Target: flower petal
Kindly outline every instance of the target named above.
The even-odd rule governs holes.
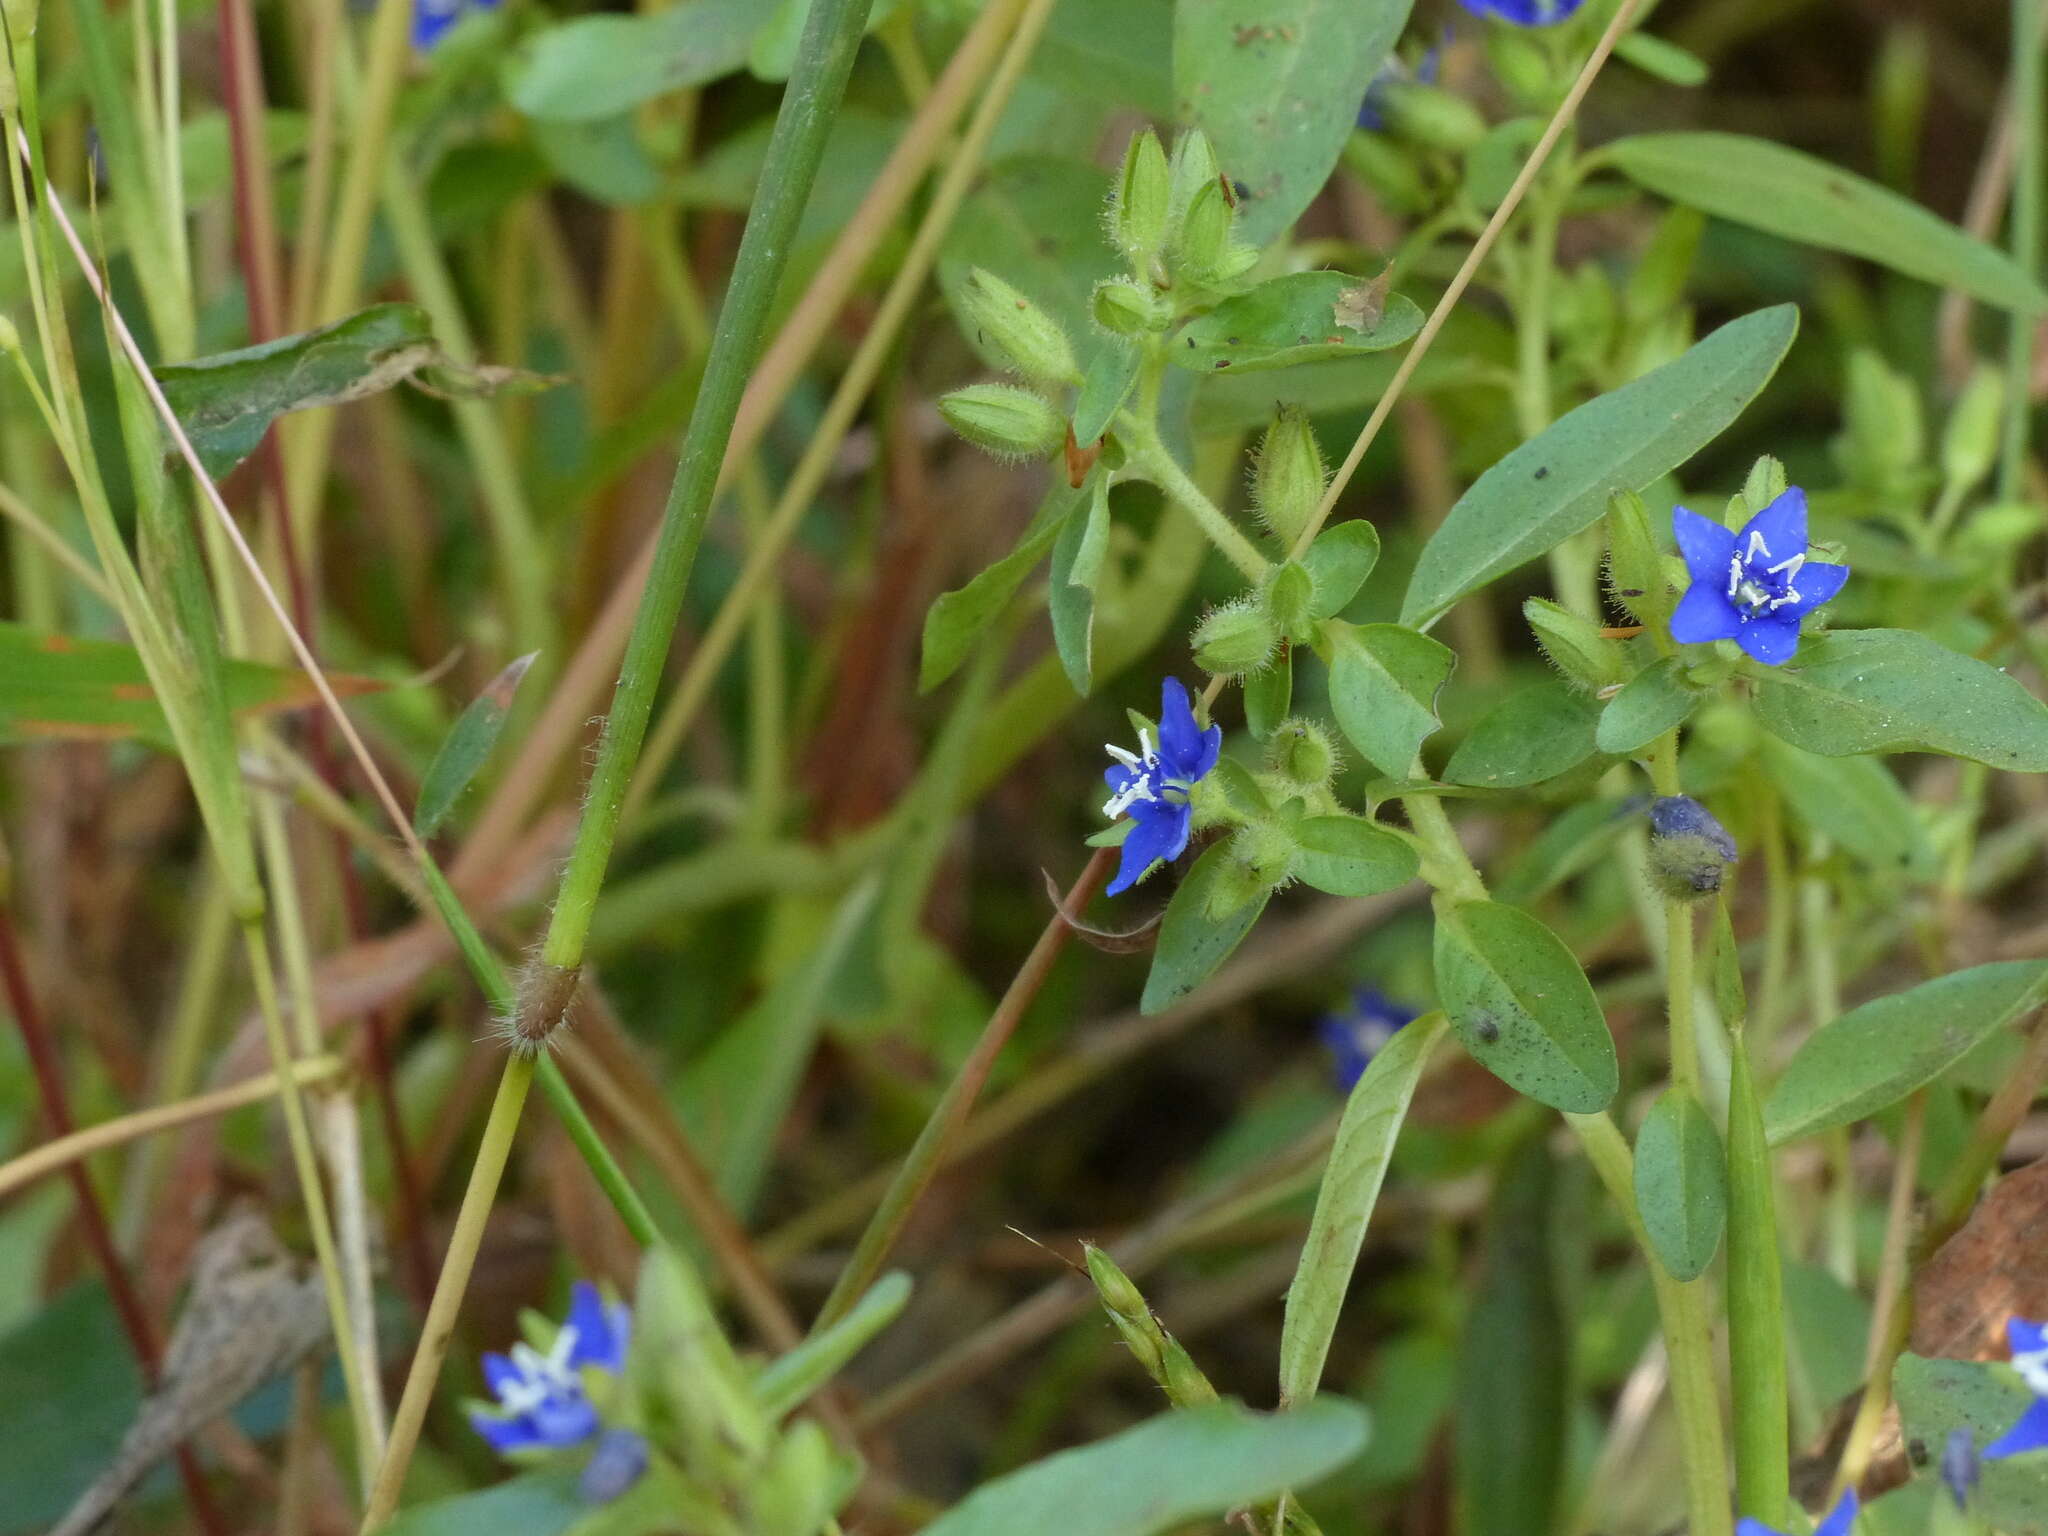
[[[1753,1518],[1745,1517],[1738,1521],[1736,1528],[1736,1536],[1786,1536],[1786,1534]]]
[[[1750,519],[1737,536],[1740,547],[1746,552],[1749,547],[1752,534],[1760,534],[1769,555],[1767,564],[1774,564],[1805,552],[1808,546],[1808,522],[1806,494],[1797,486],[1788,489]]]
[[[485,1381],[494,1395],[502,1398],[507,1386],[515,1385],[524,1379],[523,1374],[510,1360],[500,1353],[487,1351],[481,1357],[480,1364]]]
[[[1837,595],[1850,575],[1850,568],[1846,565],[1824,562],[1809,562],[1802,567],[1793,581],[1793,588],[1798,594],[1798,600],[1775,611],[1781,616],[1789,614],[1802,618]]]
[[[1858,1516],[1860,1505],[1856,1490],[1852,1488],[1846,1490],[1834,1508],[1816,1529],[1815,1536],[1847,1536]]]
[[[1171,773],[1178,777],[1180,765],[1199,757],[1202,750],[1202,732],[1197,722],[1187,690],[1177,678],[1169,676],[1163,680],[1159,734],[1159,753]]]
[[[1742,626],[1735,638],[1744,651],[1758,661],[1768,665],[1781,665],[1792,657],[1797,648],[1800,630],[1798,616],[1789,616],[1789,609],[1755,619]]]
[[[2015,1354],[2036,1352],[2048,1347],[2048,1324],[2034,1322],[2015,1316],[2008,1320],[2008,1335],[2011,1351]]]
[[[1736,637],[1743,626],[1736,611],[1726,598],[1721,587],[1702,577],[1687,590],[1673,614],[1670,623],[1671,637],[1681,643],[1703,643]]]
[[[1984,1449],[1983,1460],[1996,1460],[2048,1447],[2048,1399],[2036,1399],[2005,1434]]]
[[[1123,843],[1117,876],[1107,888],[1105,894],[1115,896],[1138,882],[1154,863],[1175,858],[1185,849],[1190,832],[1191,812],[1187,806],[1160,802],[1133,806],[1131,812],[1134,828]]]
[[[623,1342],[614,1336],[609,1313],[597,1288],[586,1280],[577,1280],[572,1287],[571,1303],[566,1320],[566,1325],[576,1329],[577,1337],[566,1362],[572,1369],[591,1364],[615,1372],[622,1366]]]
[[[1727,586],[1730,563],[1736,551],[1736,535],[1721,524],[1679,506],[1673,508],[1673,532],[1679,550],[1694,581],[1710,584],[1715,591],[1724,592]]]
[[[473,1409],[469,1415],[470,1426],[495,1451],[501,1454],[527,1448],[537,1443],[535,1432],[524,1416],[510,1419],[499,1418]]]

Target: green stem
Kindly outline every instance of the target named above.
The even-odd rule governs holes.
[[[1775,1528],[1784,1529],[1789,1509],[1789,1405],[1782,1278],[1771,1159],[1742,1031],[1731,1036],[1731,1074],[1727,1137],[1729,1192],[1727,1300],[1735,1466],[1739,1512]]]
[[[1191,517],[1217,548],[1254,584],[1264,581],[1270,566],[1264,556],[1185,472],[1160,439],[1154,422],[1125,412],[1120,420],[1140,470]]]
[[[724,445],[730,436],[747,374],[759,352],[766,324],[866,20],[870,0],[820,0],[812,9],[760,178],[760,195],[750,212],[664,514],[657,544],[602,735],[581,822],[558,891],[540,959],[556,972],[573,974],[579,967],[627,792],[685,594],[687,579],[712,506]],[[560,1018],[557,1003],[554,1017],[523,1022],[543,1038]],[[566,1002],[566,990],[547,988],[545,995]]]
[[[2012,256],[2030,278],[2036,275],[2040,266],[2041,208],[2042,13],[2038,0],[2011,0],[2013,73],[2010,105],[2016,150],[2009,238]],[[2001,501],[2015,501],[2022,495],[2029,434],[2035,317],[2015,311],[2010,317],[2004,421],[1997,490]]]

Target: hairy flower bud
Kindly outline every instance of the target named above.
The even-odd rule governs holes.
[[[1770,505],[1786,492],[1790,483],[1783,463],[1771,455],[1763,455],[1756,460],[1749,471],[1741,497],[1744,507],[1740,517],[1745,520]]]
[[[1177,225],[1184,219],[1197,192],[1203,187],[1217,182],[1220,170],[1211,142],[1201,130],[1191,128],[1183,132],[1175,142],[1170,169],[1169,225]]]
[[[983,268],[971,268],[960,294],[961,304],[979,340],[996,361],[1028,380],[1048,385],[1079,383],[1080,373],[1071,345],[1057,321],[1013,286]]]
[[[1297,405],[1282,405],[1266,431],[1257,450],[1251,473],[1251,502],[1261,521],[1284,543],[1291,546],[1308,525],[1326,489],[1326,469],[1309,415]]]
[[[1111,278],[1098,285],[1092,296],[1092,314],[1097,324],[1115,335],[1138,335],[1163,331],[1173,320],[1173,307],[1148,284],[1128,278]]]
[[[1237,677],[1263,667],[1273,656],[1280,635],[1263,605],[1251,599],[1239,599],[1211,611],[1197,627],[1191,639],[1195,662],[1214,676]]]
[[[1127,151],[1109,221],[1112,239],[1137,271],[1144,272],[1163,247],[1169,226],[1172,176],[1164,149],[1155,133],[1148,128],[1133,137]]]
[[[1596,691],[1621,684],[1628,675],[1626,659],[1619,641],[1601,634],[1601,625],[1542,598],[1528,598],[1523,611],[1544,653],[1569,681]]]
[[[1000,459],[1032,459],[1049,457],[1065,441],[1065,421],[1049,403],[1029,390],[1002,384],[978,384],[955,391],[939,400],[940,414],[959,435]]]
[[[1674,606],[1665,572],[1665,557],[1652,536],[1647,512],[1640,496],[1630,490],[1611,495],[1605,517],[1609,551],[1607,573],[1610,594],[1641,623],[1655,625],[1667,621]]]
[[[1737,844],[1725,828],[1702,804],[1686,795],[1660,797],[1651,804],[1650,871],[1660,890],[1670,899],[1684,901],[1700,899],[1720,891],[1726,866],[1738,857]]]
[[[1312,629],[1315,589],[1314,579],[1304,565],[1290,560],[1275,567],[1266,585],[1265,597],[1266,609],[1281,636],[1300,642],[1308,640]]]
[[[1327,786],[1340,766],[1341,756],[1327,729],[1312,719],[1291,717],[1277,726],[1267,743],[1267,760],[1272,771],[1294,787],[1310,790]]]

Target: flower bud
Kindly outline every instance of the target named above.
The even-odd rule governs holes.
[[[961,437],[1002,459],[1031,459],[1048,457],[1065,443],[1065,421],[1049,403],[1029,390],[1001,384],[978,384],[955,391],[939,400],[940,414]]]
[[[650,1458],[649,1446],[643,1436],[630,1429],[614,1427],[603,1432],[584,1467],[578,1483],[578,1495],[584,1503],[595,1505],[610,1503],[630,1490],[646,1472]]]
[[[1941,446],[1942,473],[1947,484],[1960,492],[1976,487],[1989,472],[1996,458],[2004,391],[2002,377],[1996,369],[1980,365],[1957,400],[1947,420]]]
[[[1171,1336],[1166,1335],[1166,1347],[1162,1352],[1162,1385],[1169,1399],[1176,1408],[1199,1407],[1217,1401],[1218,1393],[1181,1344]]]
[[[1548,107],[1554,103],[1556,88],[1549,52],[1535,38],[1515,27],[1493,27],[1486,30],[1486,49],[1493,74],[1517,105],[1527,108]]]
[[[1739,855],[1733,838],[1707,808],[1687,795],[1659,797],[1650,806],[1651,836],[1649,866],[1654,882],[1670,900],[1697,900],[1720,891],[1726,866]]]
[[[1763,455],[1756,460],[1747,476],[1741,498],[1744,504],[1743,520],[1758,513],[1786,492],[1789,484],[1788,477],[1782,462],[1770,455]]]
[[[1173,319],[1172,305],[1148,284],[1128,278],[1111,278],[1098,285],[1092,297],[1092,313],[1097,325],[1116,335],[1138,335],[1163,331]]]
[[[1214,676],[1236,677],[1263,667],[1270,660],[1279,641],[1278,630],[1262,605],[1251,599],[1239,599],[1211,611],[1198,625],[1191,639],[1195,662]]]
[[[1265,596],[1266,608],[1279,634],[1295,641],[1307,641],[1312,631],[1315,584],[1310,572],[1300,563],[1289,560],[1275,568],[1268,581]]]
[[[1328,731],[1318,721],[1292,716],[1276,727],[1267,744],[1267,760],[1273,772],[1298,789],[1317,789],[1328,785],[1341,763],[1341,756]]]
[[[1210,890],[1206,915],[1219,922],[1261,895],[1289,881],[1298,849],[1291,835],[1273,820],[1251,823],[1233,834]]]
[[[1149,127],[1133,137],[1128,148],[1109,221],[1113,240],[1139,272],[1145,271],[1164,245],[1168,228],[1172,177],[1165,153],[1155,133]]]
[[[1655,625],[1666,621],[1674,607],[1665,575],[1665,558],[1654,539],[1641,497],[1632,491],[1617,492],[1609,498],[1606,522],[1609,551],[1607,566],[1608,587],[1613,598],[1644,624]]]
[[[1532,597],[1525,602],[1523,612],[1546,656],[1569,681],[1596,692],[1625,682],[1628,674],[1625,655],[1619,641],[1601,634],[1601,625],[1545,599]]]
[[[1981,1466],[1973,1432],[1968,1426],[1961,1426],[1952,1430],[1944,1447],[1938,1468],[1939,1474],[1958,1510],[1966,1510],[1980,1480]]]
[[[1084,1242],[1083,1247],[1086,1269],[1104,1306],[1113,1313],[1125,1317],[1149,1317],[1149,1308],[1140,1291],[1115,1261],[1103,1250],[1094,1244]]]
[[[1308,525],[1326,489],[1326,472],[1319,445],[1308,414],[1298,406],[1282,405],[1262,439],[1252,467],[1251,500],[1259,519],[1284,543],[1291,547]]]
[[[1184,131],[1176,141],[1171,161],[1168,224],[1175,227],[1184,220],[1196,194],[1204,187],[1216,183],[1221,172],[1211,142],[1201,130],[1192,128]]]
[[[1195,190],[1180,221],[1172,247],[1174,268],[1199,282],[1206,281],[1225,265],[1231,246],[1230,234],[1234,215],[1220,182],[1213,180]]]
[[[1080,375],[1073,351],[1058,322],[1009,283],[980,267],[971,269],[961,290],[961,304],[979,339],[1001,364],[1027,379],[1044,384],[1078,383]]]
[[[1390,130],[1407,142],[1452,154],[1462,154],[1487,133],[1486,120],[1471,102],[1445,89],[1412,81],[1387,81],[1383,87],[1381,113]]]

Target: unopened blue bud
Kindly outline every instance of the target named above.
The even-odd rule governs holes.
[[[1689,796],[1658,797],[1651,804],[1650,870],[1660,888],[1674,900],[1693,900],[1716,893],[1721,887],[1725,866],[1738,858],[1737,844],[1721,823],[1704,806]]]
[[[649,1447],[643,1436],[632,1430],[613,1427],[602,1434],[582,1472],[579,1484],[579,1495],[585,1503],[595,1505],[610,1503],[631,1489],[645,1473],[650,1459]]]
[[[1959,1427],[1951,1431],[1940,1460],[1939,1472],[1959,1511],[1965,1509],[1977,1487],[1981,1473],[1980,1459],[1975,1444],[1973,1432],[1968,1427]]]

